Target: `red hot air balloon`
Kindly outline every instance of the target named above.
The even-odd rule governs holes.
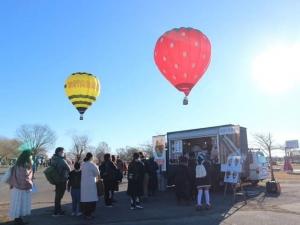
[[[188,101],[187,97],[194,86],[203,75],[207,69],[211,58],[211,44],[207,37],[199,30],[192,28],[175,28],[165,33],[158,39],[155,47],[154,56],[155,62],[160,71],[170,83],[178,89],[186,95],[182,104],[187,105]]]

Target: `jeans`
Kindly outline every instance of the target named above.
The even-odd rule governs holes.
[[[73,188],[71,189],[72,205],[72,212],[75,213],[79,213],[80,211],[80,189]]]
[[[63,198],[66,188],[66,182],[60,182],[55,185],[55,206],[54,213],[57,214],[61,212],[62,211],[61,208],[61,199]]]

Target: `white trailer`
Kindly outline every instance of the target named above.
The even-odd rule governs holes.
[[[174,169],[178,164],[179,158],[181,156],[186,156],[187,158],[192,154],[197,156],[199,154],[206,154],[211,161],[215,169],[218,173],[219,181],[223,179],[222,173],[225,169],[227,163],[227,159],[229,155],[241,156],[242,162],[242,169],[241,178],[244,179],[253,180],[253,183],[266,178],[266,170],[267,164],[263,165],[257,158],[257,155],[262,153],[253,153],[249,154],[247,135],[247,129],[238,125],[229,124],[220,126],[172,132],[167,132],[167,147],[166,162],[168,177],[173,177]],[[264,175],[258,176],[254,176],[252,172],[253,167],[257,171],[263,171]],[[169,184],[172,184],[172,180],[169,179]],[[252,157],[251,159],[247,157]]]

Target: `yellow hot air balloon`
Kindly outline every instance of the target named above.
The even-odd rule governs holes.
[[[64,88],[65,88],[65,92],[67,96],[71,102],[76,108],[79,111],[80,115],[80,120],[83,120],[83,115],[87,109],[91,106],[93,102],[95,102],[100,92],[100,82],[97,78],[97,77],[89,73],[82,72],[78,72],[70,75],[67,79]]]

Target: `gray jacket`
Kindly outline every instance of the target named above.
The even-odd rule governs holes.
[[[70,170],[70,168],[66,161],[63,157],[60,156],[55,154],[52,158],[51,161],[51,166],[53,166],[57,169],[58,173],[60,176],[60,182],[66,182],[68,179],[69,174]]]

